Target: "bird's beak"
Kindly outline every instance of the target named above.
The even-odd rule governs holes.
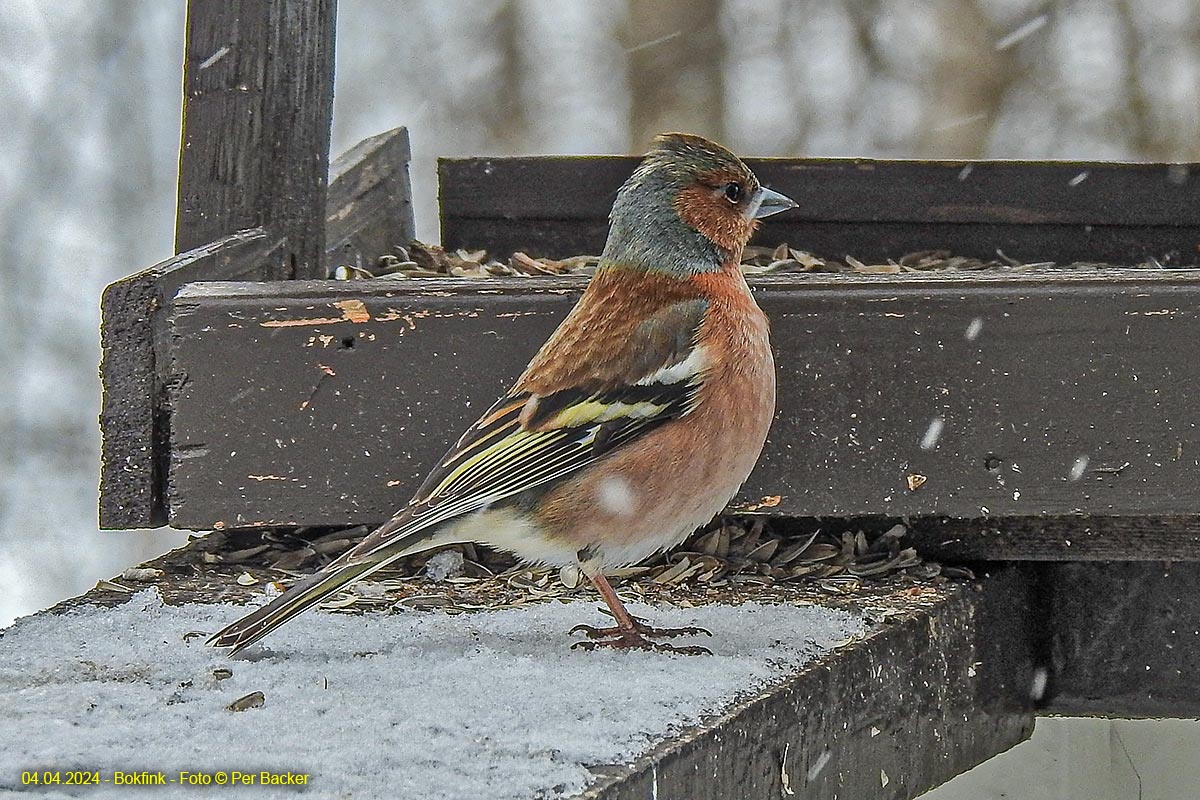
[[[782,194],[763,187],[759,189],[755,199],[756,205],[752,218],[759,219],[770,216],[789,209],[797,207],[798,203]]]

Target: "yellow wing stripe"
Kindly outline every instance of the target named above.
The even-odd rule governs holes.
[[[511,457],[514,449],[527,442],[534,435],[530,432],[517,430],[460,463],[452,470],[447,475],[430,496],[443,495],[446,488],[452,485],[475,466],[479,464],[483,464],[498,454],[508,453],[506,458]]]
[[[561,438],[557,429],[582,427],[591,424],[598,424],[618,419],[643,420],[653,419],[667,409],[667,405],[646,401],[630,403],[620,402],[605,402],[591,398],[569,406],[555,415],[541,431],[509,430],[509,426],[504,426],[471,443],[468,449],[477,451],[463,459],[469,451],[460,451],[442,465],[449,468],[456,459],[462,459],[425,499],[448,496],[451,492],[477,485],[517,462],[531,450],[545,448]],[[478,449],[486,442],[507,430],[507,435],[482,449]],[[511,413],[516,407],[510,406],[504,410]],[[498,419],[499,415],[491,415],[488,419]]]
[[[470,431],[458,445],[463,449],[456,449],[446,456],[441,464],[441,468],[446,468],[466,457],[471,453],[479,450],[484,444],[498,436],[509,434],[513,428],[514,424],[506,424],[486,433],[473,440],[467,441],[469,435],[475,433],[475,430]]]
[[[669,406],[646,401],[631,403],[619,402],[608,402],[592,399],[574,404],[562,410],[551,419],[547,426],[552,428],[567,427],[581,427],[590,423],[600,423],[622,418],[639,420],[650,419],[662,413]]]
[[[467,459],[453,469],[429,495],[429,499],[465,489],[519,462],[521,458],[531,451],[535,452],[563,436],[561,432],[542,433],[529,431],[517,430]]]
[[[447,487],[447,491],[458,493],[468,492],[481,488],[486,489],[489,483],[495,483],[514,476],[519,477],[527,470],[531,461],[539,457],[543,452],[555,450],[553,446],[565,435],[558,432],[539,433],[520,431],[520,440],[508,446],[504,446],[504,441],[497,443],[498,449],[494,456],[483,460],[467,472],[462,474],[454,484]],[[510,441],[518,437],[517,433],[505,440]]]

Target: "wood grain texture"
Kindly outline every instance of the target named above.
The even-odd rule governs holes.
[[[167,314],[173,296],[182,284],[205,278],[263,280],[273,245],[262,230],[244,231],[180,255],[107,286],[101,298],[101,360],[102,408],[100,418],[102,438],[99,520],[100,528],[135,528],[159,526],[167,522],[162,490],[168,439],[165,388],[168,364],[162,356]]]
[[[1161,516],[1148,514],[1140,516],[1103,516],[1081,515],[1045,517],[1020,516],[983,519],[955,519],[940,517],[919,517],[911,520],[908,540],[926,558],[951,562],[1004,560],[1016,557],[1033,561],[1200,561],[1200,516]]]
[[[237,230],[260,227],[288,244],[271,266],[271,279],[324,277],[324,222],[332,107],[336,0],[234,0],[218,3],[189,0],[184,83],[184,107],[176,237],[177,252],[205,245]]]
[[[382,255],[391,253],[394,246],[405,244],[415,236],[409,165],[411,154],[408,131],[404,128],[397,128],[366,139],[338,157],[330,167],[330,182],[326,206],[326,274],[341,264],[370,268]]]
[[[648,797],[765,800],[791,796],[817,800],[851,797],[866,800],[908,800],[1027,738],[1032,731],[1031,652],[1024,639],[1024,578],[1011,569],[986,579],[978,586],[954,586],[932,602],[892,618],[861,641],[850,643],[790,678],[703,725],[685,731],[629,765],[617,766],[581,797],[590,800],[643,800]]]
[[[1040,624],[1050,677],[1045,712],[1069,715],[1200,718],[1200,693],[1197,689],[1195,670],[1200,658],[1200,564],[1192,563],[1073,563],[1041,566],[1041,602],[1035,607],[1047,618]]]
[[[1200,513],[1200,497],[1179,488],[1200,483],[1200,396],[1190,390],[1192,342],[1200,340],[1200,273],[1119,271],[890,278],[817,275],[757,278],[754,293],[771,320],[780,387],[777,416],[762,459],[738,499],[735,509],[801,516],[934,516],[1185,515]],[[582,279],[301,283],[260,287],[221,283],[184,287],[171,325],[176,392],[170,495],[172,524],[182,527],[376,523],[402,505],[453,439],[510,384],[578,297]]]
[[[273,267],[287,257],[287,242],[270,238],[259,228],[232,235],[180,255],[108,286],[102,298],[102,461],[100,503],[100,528],[154,527],[166,523],[163,501],[171,410],[164,388],[170,356],[163,320],[176,291],[185,283],[206,280],[266,280],[278,271]],[[409,155],[407,132],[399,129],[369,138],[340,158],[329,192],[334,201],[327,224],[332,244],[344,255],[347,247],[366,258],[374,258],[412,235],[411,199],[407,171]]]
[[[998,251],[1021,261],[1086,261],[1133,265],[1152,257],[1167,265],[1200,265],[1200,177],[1187,165],[1062,162],[931,162],[852,159],[746,159],[763,183],[796,199],[798,208],[767,219],[755,242],[772,246],[781,242],[831,258],[849,254],[864,260],[883,260],[919,250],[948,249],[960,255],[994,260]],[[606,232],[605,221],[616,192],[638,161],[634,157],[601,156],[580,158],[543,157],[441,160],[439,170],[443,244],[453,247],[487,247],[501,253],[516,249],[557,257],[601,250]]]

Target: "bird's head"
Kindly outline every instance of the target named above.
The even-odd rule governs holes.
[[[752,172],[737,156],[718,144],[692,134],[670,133],[655,137],[653,147],[618,193],[610,217],[610,232],[603,259],[615,265],[642,268],[684,277],[702,272],[718,270],[732,259],[738,259],[761,218],[795,207],[796,203],[783,195],[762,187]]]

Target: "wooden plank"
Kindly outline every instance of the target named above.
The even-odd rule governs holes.
[[[778,412],[763,458],[739,497],[737,509],[800,516],[937,516],[1184,515],[1200,513],[1200,497],[1178,489],[1200,483],[1200,451],[1195,447],[1200,396],[1190,390],[1193,342],[1200,340],[1200,272],[1115,270],[1048,274],[909,276],[902,279],[828,275],[759,277],[751,283],[772,321],[780,387]],[[505,389],[569,309],[584,285],[581,279],[445,280],[256,286],[218,283],[183,287],[172,324],[176,411],[169,490],[172,525],[188,528],[375,523],[404,503],[431,465],[465,426]]]
[[[830,222],[989,222],[1011,224],[1200,225],[1200,165],[1173,165],[1148,163],[1021,161],[909,161],[905,160],[748,158],[747,163],[764,184],[790,195],[800,205],[786,214],[795,219]],[[616,156],[439,159],[440,198],[444,216],[453,218],[606,219],[616,192],[640,161],[639,157]]]
[[[1174,266],[1200,264],[1200,259],[1185,256],[1200,235],[1200,228],[1173,226],[1075,226],[1044,224],[1016,225],[990,223],[819,222],[794,221],[783,214],[784,219],[769,218],[754,241],[759,245],[774,246],[785,243],[825,258],[841,259],[848,255],[868,263],[883,263],[916,252],[938,249],[957,255],[988,260],[1003,260],[1000,255],[1025,263],[1055,261],[1063,265],[1079,262],[1137,265],[1157,260],[1160,264]],[[578,254],[600,254],[608,231],[607,221],[555,220],[457,219],[443,224],[443,238],[452,247],[483,248],[503,258],[516,250],[540,257],[560,258]]]
[[[330,169],[330,183],[326,207],[326,250],[325,265],[327,274],[341,264],[369,268],[383,255],[391,252],[394,246],[406,244],[415,234],[409,167],[411,156],[408,131],[401,127],[367,138],[337,158]]]
[[[651,797],[750,800],[793,796],[813,800],[853,797],[865,800],[910,799],[1027,738],[1032,730],[1035,656],[1029,633],[1038,617],[1027,600],[1031,585],[1024,567],[999,569],[976,583],[906,584],[863,589],[855,594],[816,601],[863,612],[876,621],[865,638],[852,641],[703,723],[678,732],[630,764],[593,765],[598,779],[579,800],[644,800]],[[261,594],[262,582],[248,588],[235,581],[248,567],[243,563],[224,563],[210,556],[254,545],[247,532],[201,538],[146,565],[164,573],[154,584],[168,604],[249,602]],[[128,601],[129,593],[96,588],[45,613],[67,613],[83,605],[114,605]],[[248,568],[261,581],[275,577],[271,571]]]
[[[989,578],[977,589],[958,586],[923,610],[890,618],[891,623],[705,725],[684,732],[630,765],[619,765],[580,797],[589,800],[643,800],[647,797],[769,799],[793,796],[816,800],[851,797],[866,800],[908,800],[1027,738],[1032,731],[1032,664],[1023,629],[1024,580],[1013,570]]]
[[[1200,717],[1200,697],[1195,676],[1196,663],[1200,663],[1200,563],[1073,563],[1041,566],[1036,606],[1045,616],[1042,660],[1050,666],[1046,713],[1122,717]]]
[[[161,487],[165,466],[168,435],[163,407],[167,365],[160,355],[170,301],[181,285],[201,278],[262,279],[273,246],[261,230],[245,231],[177,256],[108,286],[101,297],[102,407],[100,418],[102,437],[99,520],[100,528],[127,528],[154,527],[167,522]]]
[[[324,277],[324,221],[332,107],[336,0],[233,0],[221,3],[188,1],[184,109],[176,239],[176,251],[192,250],[241,229],[261,227],[288,244],[271,267],[272,279]]]
[[[926,558],[951,562],[1011,559],[1017,552],[1023,560],[1046,561],[1200,561],[1200,518],[1193,516],[1135,516],[1127,517],[1074,515],[1049,517],[1014,517],[983,519],[953,519],[937,517],[922,517],[911,520],[909,540]]]
[[[1133,265],[1153,256],[1166,265],[1200,265],[1200,181],[1191,165],[1066,162],[932,162],[849,159],[747,159],[764,183],[793,197],[800,207],[765,221],[758,242],[773,245],[783,241],[825,256],[851,255],[870,260],[896,258],[916,250],[949,249],[959,255],[995,259],[997,249],[1020,261],[1093,261]],[[502,252],[517,249],[558,257],[584,252],[600,252],[606,232],[605,220],[615,194],[638,160],[631,157],[444,159],[439,164],[443,243],[453,247],[486,247]]]

